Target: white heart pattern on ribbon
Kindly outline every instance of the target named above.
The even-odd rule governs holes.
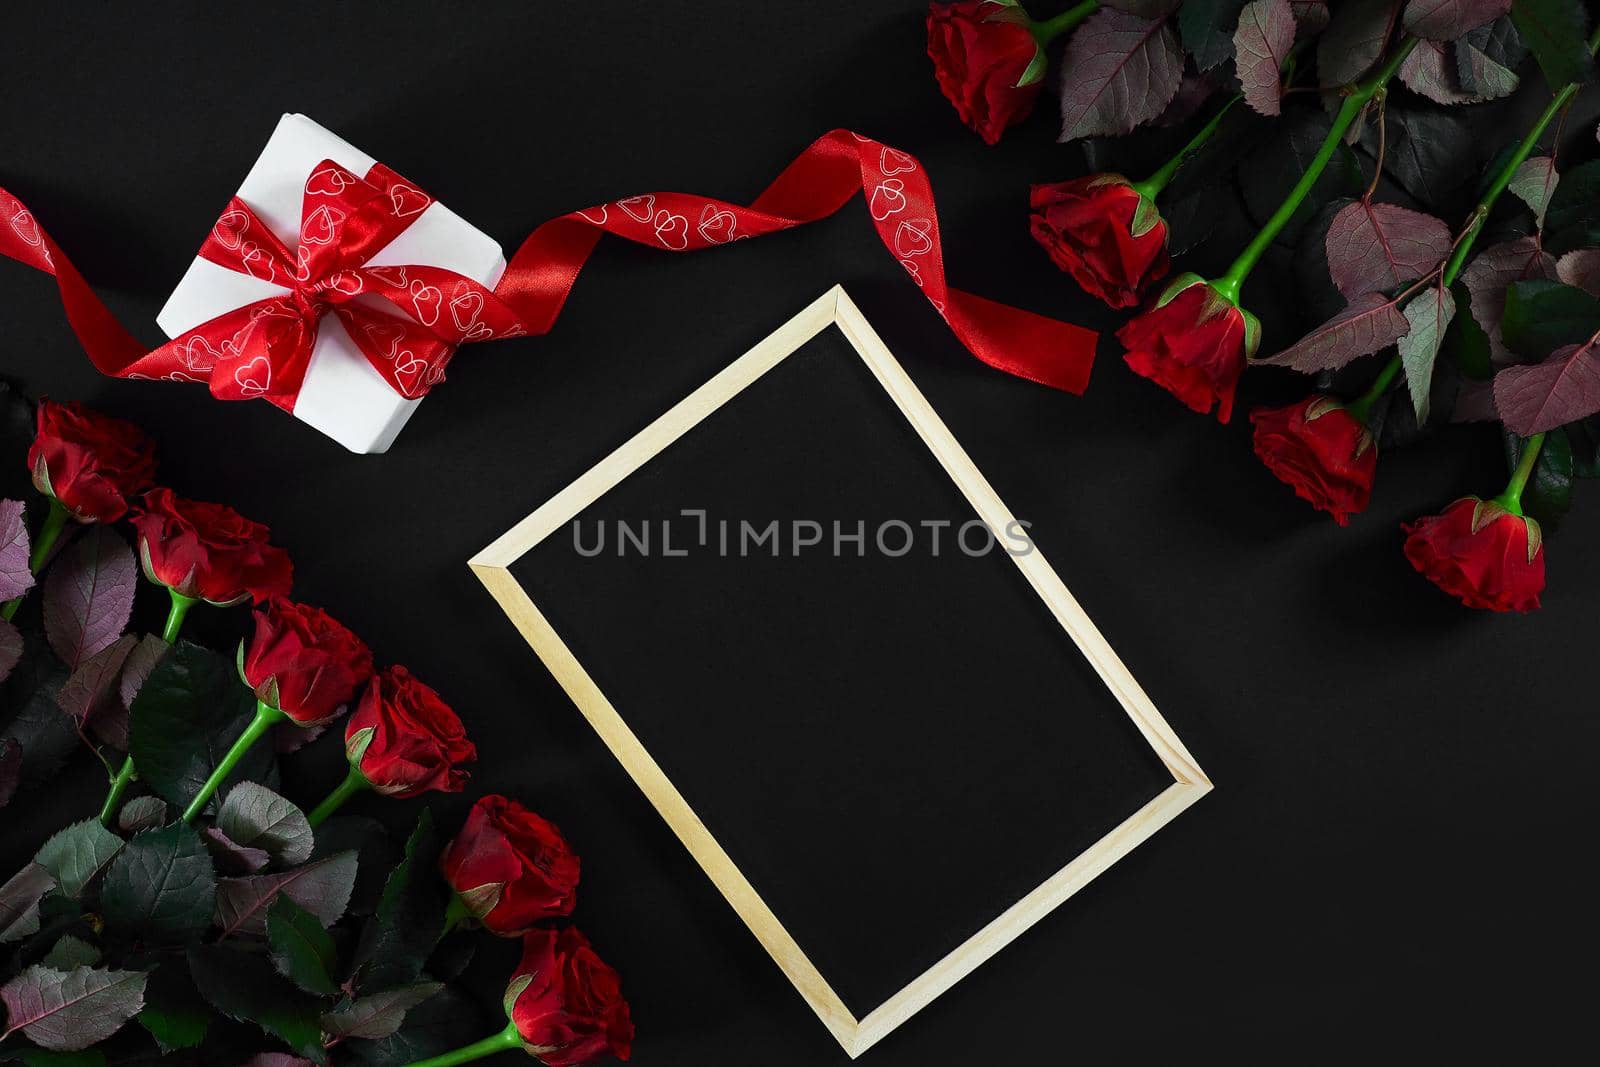
[[[431,326],[438,322],[443,298],[439,289],[420,280],[411,281],[409,293],[416,318],[425,325]]]
[[[730,242],[736,238],[737,219],[732,212],[713,203],[707,203],[702,210],[697,227],[698,232],[702,239],[712,244],[722,244]]]
[[[246,397],[258,397],[266,394],[271,384],[271,364],[265,356],[257,356],[235,368],[234,379]]]
[[[888,178],[874,188],[870,202],[871,217],[876,221],[883,221],[906,208],[907,204],[903,182],[897,178]]]
[[[399,218],[406,218],[419,214],[429,206],[430,201],[426,194],[402,182],[397,182],[390,189],[390,199],[394,215]]]
[[[663,246],[669,249],[681,251],[688,247],[688,219],[684,216],[663,210],[656,215],[654,223],[654,230],[657,238]]]
[[[318,169],[311,174],[306,183],[306,191],[308,195],[337,196],[354,183],[356,179],[337,165]]]
[[[231,251],[236,251],[240,248],[243,236],[249,230],[249,217],[246,212],[236,209],[230,209],[224,212],[213,227],[212,232],[214,239],[223,247]]]
[[[933,249],[932,224],[928,219],[914,218],[900,221],[895,235],[894,244],[897,256],[904,258],[926,255]]]
[[[339,228],[346,220],[345,214],[324,204],[319,206],[303,221],[301,231],[301,240],[303,244],[330,245],[335,241]]]
[[[627,197],[616,202],[616,206],[629,216],[641,223],[649,223],[654,215],[655,198],[653,194]]]
[[[885,178],[898,174],[914,172],[917,167],[916,161],[908,154],[888,146],[883,146],[880,156],[880,170]]]

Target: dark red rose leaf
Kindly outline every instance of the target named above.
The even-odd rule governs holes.
[[[1236,66],[1245,102],[1259,113],[1271,116],[1280,114],[1283,88],[1281,82],[1282,67],[1296,36],[1296,23],[1289,0],[1252,0],[1241,13],[1234,39]]]
[[[1336,213],[1327,232],[1325,243],[1329,274],[1336,287],[1349,301],[1365,294],[1393,289],[1422,277],[1437,267],[1451,251],[1452,237],[1447,225],[1436,217],[1391,204],[1359,199]]]
[[[1429,415],[1430,393],[1437,356],[1446,331],[1455,314],[1455,302],[1448,288],[1436,283],[1409,300],[1403,312],[1410,326],[1408,333],[1396,343],[1401,357],[1418,424],[1426,423]]]
[[[1440,104],[1453,105],[1479,102],[1482,98],[1466,90],[1460,79],[1458,63],[1450,45],[1422,39],[1402,63],[1398,73],[1403,84],[1414,92]]]
[[[1180,6],[1181,0],[1103,0],[1101,7],[1113,9],[1148,19],[1162,18],[1170,14]]]
[[[62,553],[48,569],[45,585],[43,611],[46,634],[53,651],[69,669],[76,669],[81,663],[117,640],[129,622],[139,571],[131,549],[118,533],[102,525],[91,526]]]
[[[1327,0],[1290,0],[1290,5],[1299,34],[1306,36],[1318,34],[1326,29],[1331,19],[1331,14]]]
[[[1062,63],[1070,75],[1062,79],[1062,142],[1085,137],[1122,134],[1161,115],[1176,93],[1183,77],[1184,55],[1173,32],[1164,20],[1147,19],[1110,9],[1101,9],[1084,22],[1071,37]]]
[[[110,645],[85,659],[63,684],[56,697],[57,707],[82,728],[110,702],[120,704],[120,699],[114,696],[125,661],[137,643],[137,639],[130,633],[117,639]]]
[[[134,700],[145,681],[160,662],[170,647],[158,635],[148,634],[140,639],[125,661],[119,685],[119,695],[125,709],[131,709]]]
[[[1461,274],[1461,281],[1469,291],[1472,316],[1487,334],[1492,356],[1496,362],[1509,362],[1510,354],[1504,342],[1501,325],[1504,316],[1507,290],[1512,283],[1520,280],[1556,278],[1557,264],[1555,257],[1545,250],[1535,235],[1491,246],[1472,260]]]
[[[1481,26],[1485,25],[1506,14],[1511,10],[1513,0],[1409,0],[1405,8],[1403,25],[1407,32],[1434,42],[1452,41]]]
[[[1219,81],[1207,72],[1192,72],[1186,70],[1175,95],[1163,111],[1151,124],[1160,127],[1170,127],[1180,125],[1194,116],[1204,104],[1212,98],[1220,87]]]
[[[1325,87],[1336,87],[1358,80],[1380,57],[1401,12],[1402,0],[1344,0],[1333,7],[1329,26],[1318,40],[1317,63],[1320,83]]]
[[[20,632],[9,621],[0,619],[0,682],[4,681],[20,660],[24,649],[24,643]]]
[[[1404,337],[1410,327],[1406,318],[1396,306],[1396,301],[1379,293],[1366,293],[1356,299],[1344,310],[1280,353],[1258,361],[1267,365],[1284,366],[1308,373],[1340,367],[1358,358],[1380,351]]]
[[[29,568],[30,542],[26,525],[24,504],[20,501],[0,500],[0,602],[8,601],[25,594],[34,584],[34,578]]]
[[[1596,297],[1600,297],[1600,249],[1579,249],[1561,256],[1556,265],[1556,278],[1562,282],[1583,290]]]
[[[1494,382],[1495,401],[1505,426],[1522,437],[1541,432],[1600,413],[1600,343],[1592,337],[1587,343],[1563,346],[1539,364],[1507,367],[1496,375]]]

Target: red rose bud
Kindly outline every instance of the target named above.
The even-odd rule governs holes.
[[[1165,276],[1170,266],[1167,250],[1167,228],[1154,203],[1120,175],[1099,174],[1071,181],[1032,186],[1030,227],[1032,234],[1058,268],[1070,274],[1084,290],[1114,308],[1135,307],[1145,287]]]
[[[1469,496],[1453,502],[1439,514],[1418,519],[1415,523],[1403,526],[1407,536],[1403,551],[1416,570],[1467,606],[1497,611],[1530,611],[1539,608],[1539,595],[1546,583],[1541,527],[1534,519],[1515,514],[1496,501]]]
[[[587,938],[578,930],[570,927],[559,930],[539,929],[525,935],[523,956],[505,992],[504,1007],[527,1051],[549,1067],[574,1067],[612,1056],[625,1060],[630,1056],[634,1029],[617,973],[596,955]]]
[[[1004,129],[1023,120],[1030,113],[1042,87],[1043,73],[1042,54],[1021,9],[991,0],[969,2],[931,3],[927,20],[928,50],[940,89],[955,107],[962,122],[978,133],[991,145],[998,141]]]
[[[76,520],[83,523],[110,522],[120,519],[128,510],[128,499],[152,485],[155,474],[154,446],[136,425],[98,413],[77,403],[56,404],[44,398],[37,407],[37,432],[27,457],[34,484],[40,492],[60,502]]]
[[[1127,350],[1124,359],[1131,368],[1169,391],[1191,409],[1204,414],[1216,408],[1218,421],[1229,422],[1238,378],[1259,344],[1260,326],[1256,318],[1195,274],[1185,274],[1174,280],[1153,306],[1124,325],[1116,334]]]
[[[445,879],[487,929],[501,936],[518,936],[542,920],[571,914],[581,865],[556,826],[509,798],[491,794],[478,800],[469,813],[462,829],[441,855],[440,864]]]
[[[475,761],[478,755],[455,712],[430,688],[401,667],[393,665],[373,678],[348,723],[345,736],[348,760],[377,793],[405,798],[430,790],[460,792],[469,776],[460,765]]]
[[[137,535],[139,554],[147,578],[184,596],[224,607],[249,600],[259,603],[276,596],[286,596],[291,588],[292,566],[286,551],[268,544],[269,530],[223,505],[182,499],[163,487],[148,492],[131,518]]]
[[[1254,451],[1271,472],[1315,508],[1328,512],[1341,525],[1347,524],[1349,515],[1363,511],[1369,501],[1376,470],[1377,449],[1369,429],[1335,398],[1318,395],[1281,408],[1258,408],[1251,412]]]
[[[301,726],[320,725],[336,717],[373,672],[373,657],[364,642],[320,609],[276,597],[254,611],[255,633],[240,649],[240,674],[260,701],[283,712]]]

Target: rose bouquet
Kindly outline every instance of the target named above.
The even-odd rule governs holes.
[[[1367,507],[1383,452],[1457,421],[1499,423],[1510,471],[1500,492],[1462,498],[1404,527],[1403,553],[1420,573],[1468,606],[1504,611],[1537,609],[1545,581],[1544,531],[1562,518],[1575,479],[1600,475],[1600,171],[1592,107],[1579,90],[1594,78],[1598,35],[1583,0],[1094,0],[1036,19],[1014,0],[932,4],[927,39],[939,86],[965,122],[991,143],[1029,114],[1047,76],[1047,47],[1059,39],[1060,140],[1083,140],[1092,174],[1032,188],[1029,227],[1053,263],[1110,308],[1139,310],[1117,333],[1127,365],[1192,409],[1229,422],[1244,372],[1267,365],[1314,376],[1309,396],[1250,411],[1255,451],[1270,473],[1342,525]]]
[[[0,885],[0,1060],[77,1067],[139,1061],[287,1067],[298,1064],[449,1065],[516,1048],[553,1067],[628,1057],[633,1029],[617,977],[568,920],[575,906],[580,861],[555,826],[506,796],[481,797],[454,840],[442,843],[425,808],[401,850],[374,820],[336,814],[350,797],[364,791],[399,799],[464,789],[476,751],[452,707],[403,666],[376,669],[368,646],[325,611],[291,600],[292,562],[267,529],[222,505],[188,500],[156,485],[154,447],[137,427],[73,404],[29,404],[0,382],[0,463],[30,477],[1,479],[0,521],[0,809],[22,789],[42,787],[81,748],[105,764],[109,786],[102,809],[49,835],[32,861]],[[309,743],[353,706],[343,729],[348,775],[308,813],[278,792],[278,759]],[[508,979],[499,1030],[454,985],[473,957],[472,927],[523,942],[523,960]],[[191,610],[253,608],[250,630],[231,657],[179,636]],[[142,571],[148,587],[165,592],[166,621],[159,635],[128,632]]]

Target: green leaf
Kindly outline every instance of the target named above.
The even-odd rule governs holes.
[[[133,837],[112,862],[102,889],[102,908],[108,932],[146,945],[181,944],[197,940],[207,931],[215,907],[217,884],[210,856],[196,831],[181,822],[166,827],[143,831]]]
[[[1571,442],[1563,429],[1558,428],[1546,434],[1545,442],[1522,496],[1523,510],[1550,530],[1556,529],[1570,508],[1572,483],[1574,475],[1574,458]],[[1525,440],[1507,429],[1503,434],[1508,467],[1514,468],[1521,456]]]
[[[1430,391],[1440,344],[1455,313],[1454,299],[1447,288],[1436,284],[1416,295],[1403,310],[1410,327],[1409,332],[1398,340],[1397,347],[1401,358],[1418,424],[1425,424],[1429,418]]]
[[[59,831],[46,841],[35,857],[35,861],[51,872],[63,893],[77,899],[88,885],[123,847],[124,842],[119,836],[102,826],[98,819],[88,819],[71,825]]]
[[[424,809],[406,844],[404,856],[388,878],[376,912],[363,926],[352,969],[358,991],[374,991],[402,985],[416,980],[441,934],[447,899],[446,885],[436,872],[441,844],[434,829],[430,810]]]
[[[1550,196],[1544,219],[1545,237],[1544,244],[1549,251],[1558,254],[1579,248],[1600,245],[1600,159],[1564,171]]]
[[[130,713],[130,750],[142,779],[154,793],[181,809],[187,806],[255,714],[254,696],[240,683],[231,660],[189,642],[181,641],[157,664],[135,698]],[[273,766],[272,745],[261,742],[249,749],[227,781],[233,783],[266,777]]]
[[[327,926],[335,922],[345,912],[357,872],[357,853],[343,852],[284,872],[223,879],[217,885],[215,919],[224,936],[239,933],[265,935],[267,909],[280,894],[287,895]]]
[[[1319,111],[1305,108],[1292,110],[1279,121],[1283,129],[1249,156],[1240,167],[1240,183],[1246,204],[1254,221],[1261,225],[1277,210],[1319,151],[1330,126],[1328,118]],[[1360,166],[1350,146],[1341,144],[1303,202],[1298,206],[1277,238],[1279,242],[1292,246],[1297,243],[1302,230],[1329,201],[1345,196],[1356,197],[1361,195],[1364,185]]]
[[[1446,337],[1446,347],[1462,372],[1474,380],[1485,381],[1493,377],[1492,351],[1489,338],[1473,313],[1465,284],[1458,280],[1451,288],[1458,310]]]
[[[267,909],[266,930],[271,959],[276,970],[302,989],[315,994],[334,995],[339,991],[338,985],[331,976],[337,969],[337,949],[335,943],[318,918],[299,906],[289,896],[280,894]]]
[[[136,1019],[156,1041],[163,1052],[169,1054],[181,1049],[197,1047],[204,1041],[211,1021],[211,1013],[180,961],[168,960],[161,963],[151,975],[146,991],[144,1008]]]
[[[1600,417],[1593,417],[1579,422],[1572,423],[1565,427],[1574,458],[1573,472],[1575,477],[1588,479],[1600,477]]]
[[[1569,82],[1593,80],[1595,70],[1594,60],[1586,47],[1586,14],[1581,0],[1515,0],[1512,10],[1512,19],[1523,41],[1533,53],[1552,91],[1558,90]]]
[[[1501,327],[1503,339],[1511,350],[1528,361],[1540,361],[1565,344],[1581,344],[1600,330],[1600,299],[1576,287],[1542,279],[1529,279],[1512,283],[1507,290],[1505,312]]]
[[[313,834],[308,822],[300,808],[271,790],[254,782],[241,782],[228,792],[217,817],[216,825],[231,841],[239,846],[262,849],[274,860],[286,865],[300,865],[310,858],[313,847]]]
[[[188,954],[190,971],[202,996],[218,1011],[234,1020],[254,1024],[304,1057],[319,1063],[327,1063],[320,1022],[321,1000],[298,989],[281,977],[264,955],[225,943],[192,947]]]
[[[351,1038],[380,1039],[394,1034],[401,1026],[408,1011],[427,1000],[444,987],[440,982],[422,982],[376,993],[353,1000],[345,999],[333,1010],[323,1015],[321,1020],[324,1031],[336,1037]]]
[[[69,934],[61,936],[41,961],[44,966],[60,971],[66,971],[81,966],[93,966],[101,962],[102,955],[97,947],[75,936]]]
[[[7,1010],[6,1029],[0,1033],[0,1041],[17,1030],[43,1049],[68,1052],[82,1050],[114,1034],[142,1007],[146,976],[138,971],[78,967],[65,972],[34,964],[0,988],[0,998]]]
[[[359,858],[358,874],[347,910],[352,915],[369,916],[378,905],[386,878],[402,858],[402,848],[381,823],[369,817],[353,815],[334,815],[316,828],[313,859],[321,859],[343,851],[357,851]]]
[[[1234,56],[1233,35],[1246,0],[1185,0],[1178,11],[1177,22],[1183,46],[1193,55],[1197,68],[1203,71],[1213,69]]]

